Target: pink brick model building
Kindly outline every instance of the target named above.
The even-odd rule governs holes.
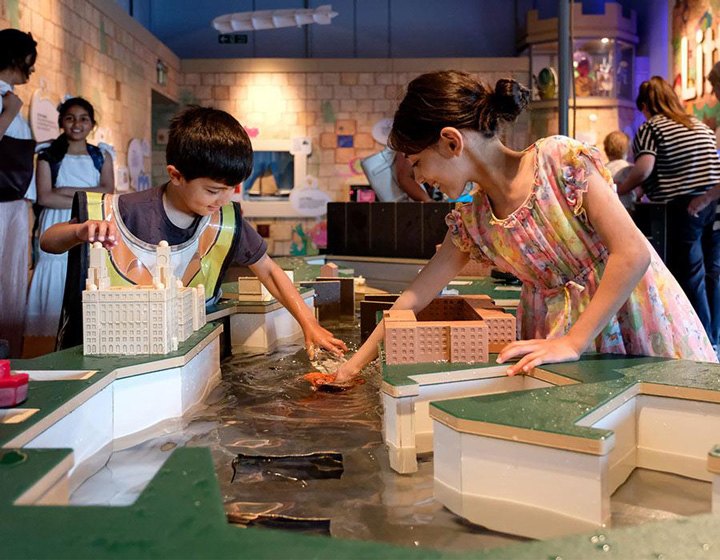
[[[437,361],[462,362],[488,362],[490,352],[498,352],[507,344],[515,340],[515,317],[495,306],[488,296],[443,296],[435,299],[416,316],[411,310],[390,310],[384,312],[386,364],[418,363]]]
[[[319,277],[339,277],[339,271],[338,266],[334,263],[327,263],[321,267]]]

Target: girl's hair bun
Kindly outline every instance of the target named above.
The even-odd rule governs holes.
[[[490,100],[491,104],[491,110],[498,121],[502,121],[513,122],[520,114],[527,105],[530,99],[530,90],[514,79],[502,78],[496,82],[495,88]]]

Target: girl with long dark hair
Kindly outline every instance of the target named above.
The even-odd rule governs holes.
[[[112,193],[114,189],[113,163],[111,155],[98,147],[88,143],[86,139],[96,125],[94,106],[80,96],[66,100],[59,108],[58,124],[63,133],[38,155],[37,173],[38,202],[43,207],[39,219],[39,235],[55,224],[69,221],[74,194],[78,191]],[[33,353],[52,351],[57,333],[64,292],[68,254],[50,254],[40,250],[29,293],[26,323],[26,346],[33,349]]]
[[[2,287],[0,291],[0,339],[8,340],[11,358],[21,357],[27,295],[30,208],[28,202],[35,199],[35,186],[33,176],[33,160],[35,147],[30,128],[21,113],[23,102],[15,93],[15,87],[27,83],[33,71],[37,54],[36,43],[30,34],[14,29],[2,29],[0,33],[0,266],[2,270]]]

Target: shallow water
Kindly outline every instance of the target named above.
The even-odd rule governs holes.
[[[228,514],[233,521],[249,523],[259,516],[281,516],[272,518],[276,526],[293,526],[292,517],[315,520],[298,527],[299,531],[327,534],[327,521],[331,536],[447,550],[483,549],[525,541],[519,537],[497,533],[469,524],[442,507],[433,497],[432,457],[421,459],[417,474],[399,475],[390,470],[381,435],[381,407],[378,369],[369,371],[368,382],[343,393],[316,392],[300,375],[319,369],[332,369],[332,360],[326,357],[318,364],[311,364],[301,346],[290,346],[269,355],[246,355],[231,357],[223,363],[223,381],[209,396],[204,407],[179,428],[129,449],[114,453],[106,466],[74,492],[70,502],[79,505],[97,504],[120,505],[132,503],[175,447],[210,447]],[[613,525],[636,525],[649,521],[710,512],[710,484],[681,477],[637,469],[612,498]],[[342,475],[338,477],[318,470],[339,468],[337,464],[299,459],[288,464],[249,465],[233,470],[233,461],[240,455],[300,455],[333,451],[342,455]],[[358,327],[348,324],[334,324],[327,327],[355,348],[358,341]]]

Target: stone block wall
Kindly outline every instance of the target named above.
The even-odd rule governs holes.
[[[28,83],[16,88],[16,92],[23,101],[23,114],[27,118],[32,94],[44,83],[46,88],[45,95],[55,103],[60,103],[66,94],[85,97],[94,105],[100,130],[89,140],[97,142],[100,135],[106,135],[106,141],[115,147],[119,166],[127,166],[127,146],[132,138],[150,139],[151,92],[154,87],[169,98],[177,98],[180,59],[111,0],[12,0],[0,2],[0,28],[13,27],[31,33],[38,43],[38,55],[35,72]],[[157,85],[156,75],[158,58],[168,66],[167,86]],[[144,166],[148,174],[152,166],[148,157]]]
[[[358,162],[384,147],[372,137],[373,126],[380,120],[392,116],[408,82],[422,72],[446,68],[463,69],[491,83],[509,75],[527,84],[529,62],[523,58],[483,59],[265,59],[181,60],[111,0],[6,0],[0,3],[0,26],[30,31],[39,43],[36,70],[29,83],[16,89],[25,104],[22,110],[27,118],[32,93],[46,83],[46,96],[58,104],[66,94],[84,96],[95,106],[100,130],[89,139],[94,143],[103,138],[117,149],[117,166],[127,166],[127,147],[132,138],[146,138],[154,149],[145,161],[145,169],[155,184],[162,178],[165,163],[162,145],[156,145],[152,126],[153,90],[179,105],[197,103],[229,111],[245,125],[252,137],[266,139],[309,137],[313,144],[307,171],[318,178],[320,188],[329,193],[333,201],[347,201],[351,186],[368,184]],[[267,238],[270,254],[290,254],[293,243],[300,249],[303,244],[295,230],[299,226],[314,239],[323,240],[323,220],[275,217],[250,220]],[[530,141],[529,115],[524,115],[517,124],[503,133],[506,141],[514,148],[524,148]],[[167,86],[158,86],[156,76],[158,58],[168,66]]]
[[[413,60],[359,59],[344,60],[330,59],[265,59],[237,60],[183,60],[179,93],[181,100],[219,108],[233,114],[248,130],[251,136],[260,139],[285,139],[295,137],[309,137],[312,142],[312,153],[309,157],[307,171],[318,178],[320,188],[329,193],[333,201],[348,201],[351,186],[368,184],[359,164],[361,159],[385,148],[372,137],[373,126],[382,119],[392,117],[408,83],[421,72],[446,68],[463,69],[492,84],[501,77],[514,77],[526,84],[528,73],[526,59],[417,59]],[[306,232],[315,226],[316,220],[282,219],[250,219],[259,231],[269,232],[267,239],[272,253],[281,254],[288,250],[295,236],[288,238],[287,233],[301,223]],[[503,131],[504,139],[513,147],[521,149],[530,144],[529,117],[526,113],[513,127]]]

